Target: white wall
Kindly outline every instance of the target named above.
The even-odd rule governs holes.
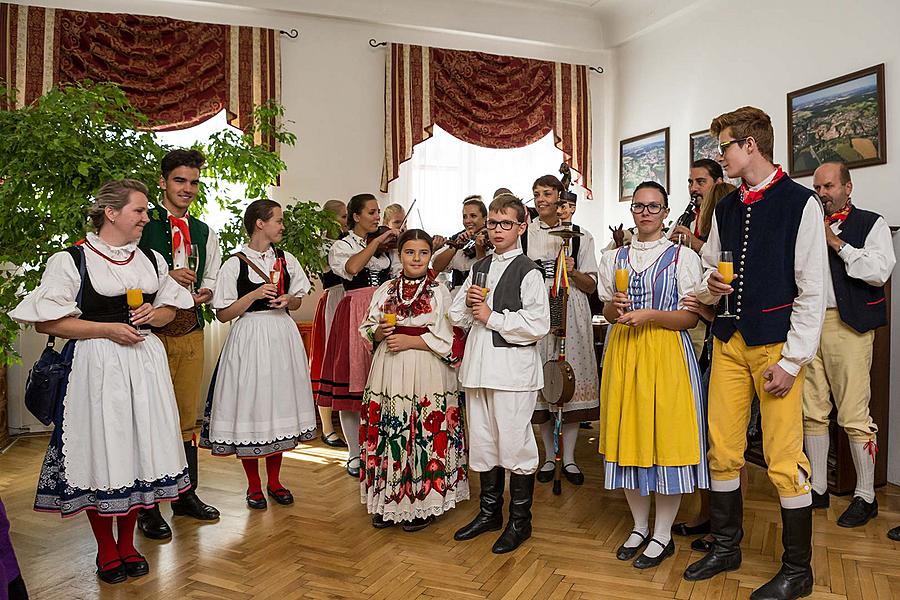
[[[606,222],[631,222],[626,205],[615,202],[618,186],[618,140],[670,126],[670,185],[674,216],[687,204],[686,182],[689,165],[689,133],[706,128],[714,116],[745,105],[759,106],[772,116],[776,139],[774,151],[775,161],[787,165],[786,93],[879,63],[885,63],[887,118],[888,164],[853,171],[855,203],[884,215],[890,225],[900,225],[900,203],[896,202],[900,132],[900,112],[897,108],[900,97],[900,45],[897,40],[896,25],[900,20],[900,2],[867,0],[849,3],[838,0],[758,0],[752,3],[711,0],[699,3],[663,25],[615,49],[614,131],[604,166],[607,197],[602,215]],[[882,440],[882,452],[891,452],[889,480],[900,483],[900,401],[893,400],[900,385],[900,370],[892,369],[891,441]],[[900,360],[900,334],[896,324],[892,346],[893,362]],[[900,323],[900,294],[894,293],[893,323]],[[811,178],[802,178],[799,182],[811,186]]]

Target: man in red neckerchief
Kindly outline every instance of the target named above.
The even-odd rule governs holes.
[[[174,388],[192,488],[181,493],[172,504],[173,513],[207,521],[218,520],[220,511],[200,500],[196,492],[198,481],[198,459],[196,441],[199,397],[204,365],[204,321],[200,311],[201,305],[211,300],[221,261],[221,253],[216,232],[207,225],[189,214],[190,207],[198,193],[201,169],[206,158],[196,150],[177,149],[170,152],[162,159],[160,185],[163,193],[161,202],[148,212],[150,220],[144,228],[140,245],[158,251],[167,261],[170,276],[193,293],[195,309],[176,310],[176,317],[168,326],[154,331],[166,349]],[[171,529],[162,516],[157,505],[150,509],[141,509],[137,527],[150,539],[166,539],[172,537]]]
[[[887,304],[883,288],[896,262],[889,226],[880,215],[854,206],[849,198],[853,188],[849,170],[844,164],[832,162],[821,165],[814,173],[813,186],[820,198],[825,212],[825,236],[829,249],[825,288],[826,312],[819,350],[807,369],[803,398],[805,448],[812,467],[813,508],[827,508],[830,503],[827,487],[827,467],[829,448],[829,417],[832,407],[832,394],[837,408],[837,424],[847,432],[857,477],[853,500],[837,521],[842,527],[860,527],[877,515],[878,508],[874,490],[874,473],[877,428],[869,413],[870,375],[875,329],[887,323]]]
[[[720,161],[728,177],[742,177],[744,185],[718,202],[702,257],[706,272],[697,294],[702,303],[715,304],[725,295],[728,311],[720,301],[713,324],[714,341],[708,412],[712,551],[684,571],[687,580],[702,580],[740,567],[743,511],[739,473],[743,464],[750,407],[754,392],[759,395],[764,454],[770,479],[780,495],[784,551],[780,572],[751,595],[752,600],[800,598],[812,593],[813,579],[811,564],[812,521],[809,462],[803,452],[802,392],[805,366],[815,357],[821,332],[825,305],[824,283],[827,260],[822,207],[813,192],[790,179],[772,160],[774,137],[770,117],[758,108],[745,107],[713,119],[709,132],[719,139]],[[734,280],[730,282],[717,270],[722,250],[732,253]]]

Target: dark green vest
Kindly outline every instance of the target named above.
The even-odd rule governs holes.
[[[170,270],[173,269],[172,244],[172,236],[171,225],[168,219],[168,213],[163,207],[154,207],[147,213],[150,220],[144,228],[139,247],[155,250],[163,256]],[[209,226],[188,214],[188,227],[192,244],[197,245],[199,250],[198,273],[197,279],[198,285],[202,280],[206,265],[206,247],[209,236]],[[204,324],[200,306],[197,307],[198,324],[202,328]]]

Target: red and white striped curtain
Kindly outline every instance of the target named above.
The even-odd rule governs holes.
[[[55,85],[86,80],[119,83],[135,107],[148,116],[154,130],[180,129],[195,125],[227,108],[230,123],[244,130],[251,124],[253,108],[271,99],[280,102],[281,88],[280,39],[277,31],[263,28],[196,23],[161,17],[87,12],[0,3],[0,80],[16,91],[15,108],[29,105]]]
[[[533,143],[553,130],[556,145],[564,154],[564,159],[579,177],[577,181],[591,193],[591,109],[587,66],[409,45],[392,44],[387,55],[385,74],[385,154],[381,190],[387,192],[389,182],[398,177],[400,164],[412,157],[414,147],[432,135],[432,126],[436,124],[463,141],[489,148],[515,148]]]

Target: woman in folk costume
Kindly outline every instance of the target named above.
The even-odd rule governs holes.
[[[345,293],[336,310],[325,353],[320,388],[316,398],[316,404],[339,411],[341,427],[348,445],[347,472],[351,477],[360,478],[360,449],[359,444],[360,406],[372,359],[372,344],[360,337],[358,329],[368,313],[369,304],[377,287],[391,278],[392,262],[389,253],[397,238],[397,230],[389,228],[372,239],[367,238],[379,229],[380,211],[377,201],[372,194],[359,194],[351,197],[347,207],[348,235],[332,244],[328,261],[331,271],[341,278]]]
[[[684,296],[693,293],[701,278],[700,259],[695,253],[664,238],[663,223],[669,212],[666,190],[656,182],[645,182],[636,187],[631,208],[638,232],[630,245],[604,254],[601,262],[599,292],[605,304],[604,315],[613,324],[606,353],[601,387],[600,452],[605,458],[605,485],[607,489],[623,488],[634,519],[634,529],[617,553],[619,560],[629,560],[643,550],[633,563],[638,568],[655,567],[675,551],[670,531],[683,494],[709,487],[706,453],[706,425],[699,369],[687,330],[696,324],[698,315],[685,309]],[[656,505],[653,538],[649,535],[650,493],[655,493]]]
[[[34,510],[58,513],[67,518],[86,510],[98,547],[96,561],[99,579],[110,584],[149,573],[148,563],[134,547],[133,536],[139,508],[174,499],[190,486],[175,397],[164,346],[155,335],[136,327],[163,326],[175,317],[175,308],[193,308],[191,294],[169,277],[164,259],[155,251],[137,249],[147,217],[147,187],[133,179],[107,182],[100,189],[88,214],[97,232],[88,234],[84,242],[50,257],[40,285],[8,314],[18,322],[35,324],[38,332],[69,339],[63,354],[71,359],[71,371],[54,419],[55,426],[39,478]],[[129,312],[129,304],[141,304]],[[113,535],[113,516],[118,534]]]
[[[563,473],[567,480],[576,485],[584,483],[584,475],[575,462],[575,449],[580,422],[597,420],[599,401],[597,367],[593,341],[592,317],[588,296],[596,290],[598,269],[593,237],[588,231],[577,226],[571,226],[583,235],[572,240],[566,261],[570,284],[567,311],[567,347],[566,359],[573,367],[575,374],[575,391],[572,399],[563,405],[562,443],[563,447]],[[533,190],[538,219],[532,220],[522,238],[523,252],[541,267],[548,293],[554,282],[556,261],[564,240],[550,233],[564,227],[557,213],[561,193],[566,192],[563,184],[554,175],[545,175],[534,181]],[[533,419],[533,423],[539,423],[545,451],[545,460],[537,475],[537,480],[544,483],[552,481],[554,472],[554,422],[544,398],[539,395]],[[558,339],[552,332],[537,343],[542,362],[558,358]],[[574,202],[574,194],[567,195],[566,202]]]
[[[298,309],[311,284],[296,258],[289,253],[275,248],[284,233],[282,210],[277,202],[264,199],[252,202],[245,211],[244,225],[251,241],[222,264],[212,302],[218,320],[222,322],[237,320],[232,326],[221,353],[210,385],[201,433],[200,446],[211,449],[213,456],[235,455],[240,459],[248,481],[246,500],[249,508],[266,509],[258,467],[259,458],[266,458],[267,492],[278,504],[288,505],[294,502],[292,494],[280,481],[282,454],[315,436],[316,423],[307,357],[295,323],[288,311]]]
[[[344,295],[344,291],[341,278],[333,273],[327,265],[319,277],[324,291],[317,305],[312,332],[310,373],[314,395],[319,393],[325,351],[337,306]],[[338,448],[348,447],[335,431],[332,422],[332,408],[328,406],[318,406],[318,411],[321,422],[321,439],[328,446]],[[322,209],[333,213],[340,225],[340,236],[347,234],[347,207],[341,200],[332,199],[325,202]],[[327,246],[326,256],[334,242]]]
[[[360,333],[376,347],[361,410],[362,452],[361,499],[373,517],[373,526],[380,528],[401,522],[405,531],[416,531],[429,525],[433,519],[469,497],[465,429],[455,368],[461,358],[462,335],[456,335],[447,315],[451,301],[448,289],[435,281],[434,273],[428,270],[432,238],[420,228],[402,233],[397,244],[403,271],[400,276],[380,286],[373,297],[366,320],[359,326]]]
[[[465,197],[463,203],[462,214],[464,230],[447,240],[447,248],[434,256],[432,266],[436,273],[440,273],[446,271],[450,272],[450,283],[451,297],[455,297],[468,275],[473,264],[486,255],[489,245],[485,224],[487,216],[487,209],[479,195]]]

